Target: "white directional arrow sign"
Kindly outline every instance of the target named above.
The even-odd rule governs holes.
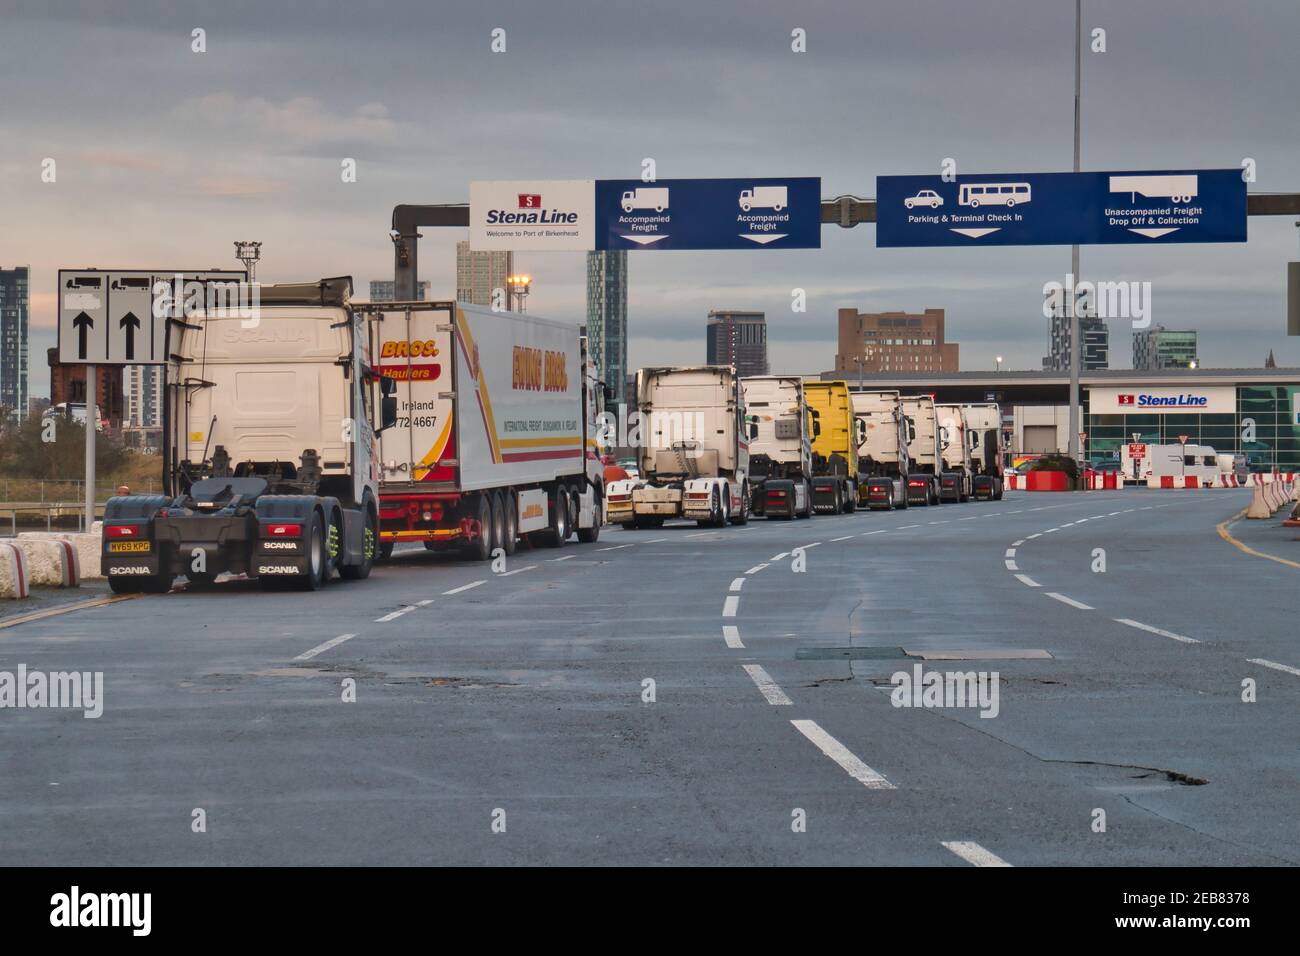
[[[1129,231],[1150,238],[1159,238],[1165,235],[1178,231],[1178,227],[1170,228],[1130,228]]]
[[[648,245],[670,237],[666,234],[651,236],[624,235],[620,238],[643,245]]]
[[[751,234],[747,233],[738,235],[742,238],[747,239],[760,244],[767,244],[779,239],[785,238],[786,234]]]
[[[990,228],[954,228],[950,231],[973,238],[980,238],[986,235],[998,232],[1000,227],[992,227]]]

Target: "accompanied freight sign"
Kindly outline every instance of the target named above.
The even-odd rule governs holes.
[[[1090,387],[1089,392],[1089,410],[1091,415],[1136,414],[1234,414],[1236,410],[1236,387],[1131,387]]]
[[[768,248],[820,248],[821,219],[820,179],[815,177],[796,178],[704,179],[672,179],[648,183],[637,180],[602,180],[596,182],[597,249],[646,249],[713,250]]]
[[[470,246],[474,251],[489,250],[501,251],[590,250],[595,248],[594,180],[546,181],[477,181],[470,184]]]
[[[819,248],[821,223],[820,179],[815,177],[785,178],[642,180],[515,181],[472,182],[470,193],[470,243],[473,250],[592,250],[637,249],[708,250],[771,248]]]
[[[883,247],[993,245],[1057,245],[1129,243],[1246,242],[1246,186],[1239,169],[1165,171],[985,174],[958,176],[948,183],[940,176],[877,176],[877,246]]]

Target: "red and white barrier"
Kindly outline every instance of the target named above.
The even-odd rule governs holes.
[[[0,542],[0,599],[15,599],[29,597],[29,584],[26,562],[23,552],[17,545],[7,542]]]
[[[79,554],[76,545],[69,540],[53,537],[31,537],[21,535],[11,544],[22,552],[26,562],[29,585],[59,587],[79,587],[81,579]]]

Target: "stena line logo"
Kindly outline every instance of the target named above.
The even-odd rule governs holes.
[[[1168,407],[1189,408],[1204,407],[1208,405],[1209,400],[1207,396],[1185,393],[1169,396],[1158,396],[1140,392],[1136,397],[1136,407]],[[1123,400],[1126,396],[1120,395],[1120,404],[1125,404]]]
[[[519,209],[539,209],[543,206],[542,196],[539,194],[518,194],[517,200]]]

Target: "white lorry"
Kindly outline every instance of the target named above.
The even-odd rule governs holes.
[[[355,579],[368,577],[378,548],[379,508],[375,463],[376,429],[391,425],[397,414],[391,399],[379,393],[367,323],[350,308],[351,277],[260,287],[260,309],[253,324],[236,310],[197,311],[169,318],[169,357],[163,413],[163,495],[114,496],[107,502],[103,526],[102,568],[113,592],[166,592],[181,573],[196,587],[210,586],[221,573],[243,574],[269,588],[282,583],[316,591],[334,575]],[[382,421],[373,420],[377,396]]]
[[[397,400],[396,422],[380,438],[380,555],[388,558],[397,542],[422,542],[429,551],[456,546],[474,560],[487,560],[497,548],[512,555],[520,540],[559,548],[576,532],[580,542],[595,542],[600,534],[604,472],[595,448],[601,397],[589,372],[580,328],[519,312],[497,312],[465,303],[444,302],[367,303],[357,308],[373,317],[378,374]]]
[[[1004,490],[1002,421],[1000,406],[995,403],[975,403],[962,406],[967,429],[967,441],[973,474],[973,494],[976,499],[1002,500]]]
[[[739,377],[730,365],[678,368],[647,368],[638,370],[636,384],[639,420],[638,464],[641,478],[611,481],[606,489],[608,520],[629,528],[658,527],[671,518],[695,519],[700,526],[723,526],[729,521],[743,525],[749,517],[749,456],[744,391]]]
[[[788,203],[788,191],[786,186],[760,186],[741,191],[739,198],[739,204],[742,211],[747,212],[754,208],[770,208],[777,212],[782,211]]]
[[[624,191],[621,198],[621,207],[626,214],[638,209],[652,209],[657,212],[662,212],[669,204],[669,189],[665,187],[639,187],[634,190]]]
[[[925,506],[940,504],[940,478],[943,466],[938,419],[934,400],[930,395],[918,396],[905,396],[901,399],[907,428],[907,443],[910,467],[907,479],[907,494],[909,504]]]
[[[858,445],[858,462],[860,503],[874,510],[889,510],[908,507],[907,478],[910,468],[907,425],[899,392],[895,390],[853,391],[852,398]]]
[[[940,496],[943,501],[966,502],[973,496],[973,471],[964,406],[957,404],[936,404],[936,411],[939,420],[940,440],[943,458],[943,467],[940,484]]]
[[[805,398],[803,380],[797,376],[759,376],[742,379],[748,413],[749,462],[751,514],[789,519],[811,517],[813,513],[812,494],[812,418]]]

